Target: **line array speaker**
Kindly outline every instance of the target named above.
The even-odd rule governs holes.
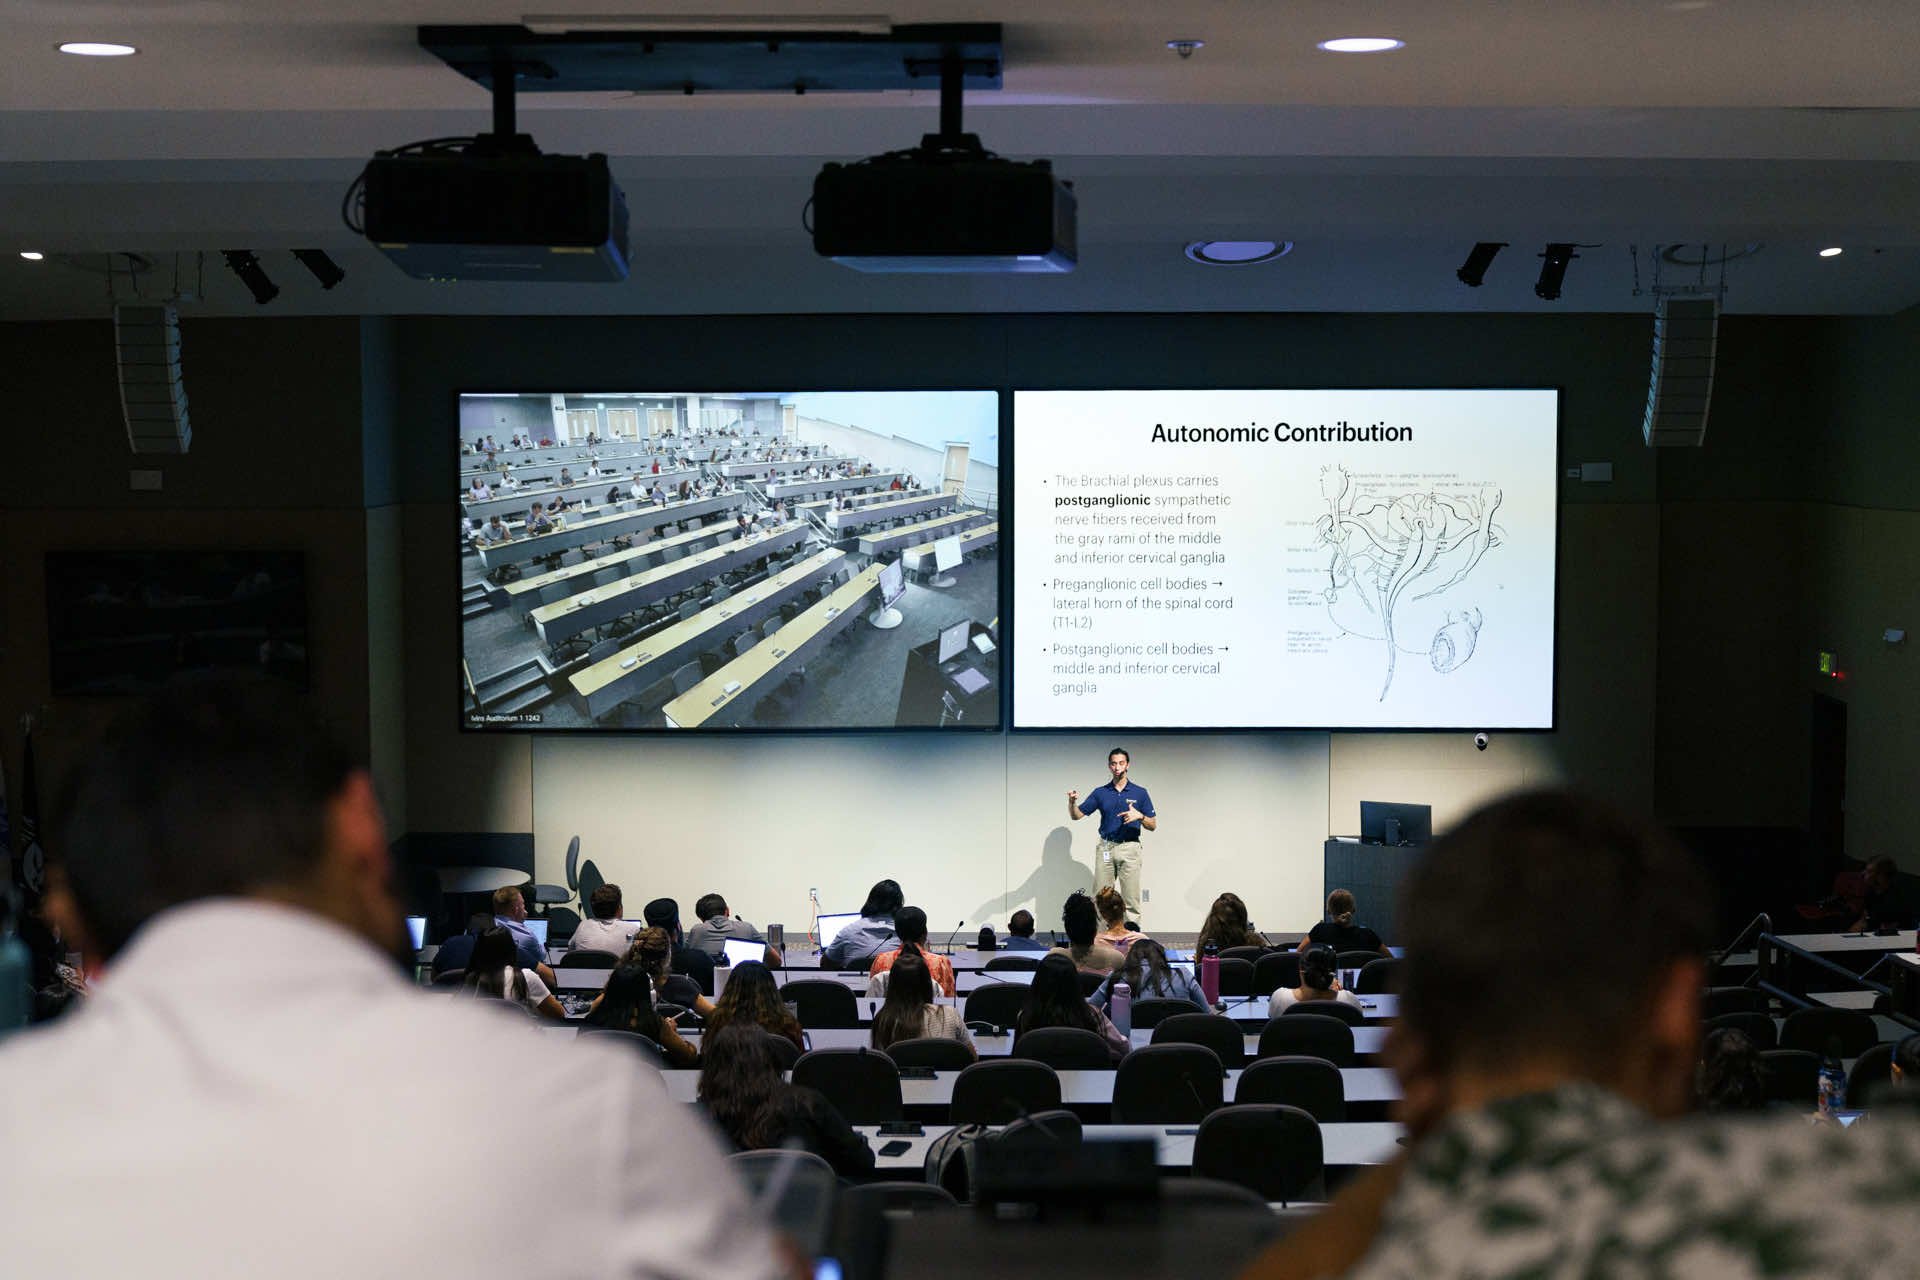
[[[1644,440],[1648,446],[1699,446],[1703,444],[1712,386],[1717,339],[1718,299],[1664,296],[1658,300],[1655,313],[1652,373],[1643,427]]]
[[[181,371],[178,317],[174,306],[149,304],[124,304],[115,306],[115,334],[119,384],[130,445],[134,453],[186,454],[192,441],[187,402]]]

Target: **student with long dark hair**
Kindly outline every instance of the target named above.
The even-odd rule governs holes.
[[[869,962],[895,937],[895,914],[904,906],[904,895],[898,883],[885,878],[874,885],[861,909],[859,920],[848,926],[822,952],[820,968],[825,969],[845,969]]]
[[[1062,909],[1062,924],[1068,940],[1066,945],[1053,948],[1048,954],[1065,956],[1080,970],[1108,973],[1120,967],[1125,959],[1123,953],[1097,939],[1098,917],[1093,901],[1084,892],[1076,891],[1066,899]]]
[[[555,1020],[564,1020],[564,1010],[538,974],[517,964],[516,940],[504,927],[496,925],[484,929],[476,939],[467,965],[463,989],[478,996],[503,999],[519,1005],[531,1013]]]
[[[1764,1111],[1768,1104],[1765,1071],[1757,1045],[1743,1032],[1730,1026],[1713,1029],[1705,1038],[1696,1076],[1696,1098],[1701,1109],[1708,1112]]]
[[[1053,951],[1042,959],[1035,973],[1025,1001],[1016,1021],[1016,1051],[1019,1036],[1048,1027],[1071,1027],[1095,1032],[1106,1040],[1113,1060],[1117,1063],[1129,1049],[1129,1043],[1102,1011],[1093,1007],[1080,993],[1078,973],[1072,961],[1063,951]]]
[[[1109,1010],[1114,984],[1124,981],[1130,989],[1132,999],[1167,998],[1186,1000],[1195,1006],[1196,1011],[1207,1012],[1209,1006],[1198,983],[1186,969],[1171,967],[1166,958],[1164,948],[1154,939],[1140,936],[1127,952],[1126,963],[1108,977],[1089,999],[1089,1003],[1103,1011]]]
[[[897,1041],[922,1038],[953,1039],[975,1049],[958,1008],[936,1002],[931,972],[921,952],[902,951],[890,971],[885,1000],[874,1015],[871,1035],[872,1047],[883,1050]]]
[[[1300,985],[1295,988],[1281,988],[1272,993],[1269,1011],[1276,1016],[1294,1003],[1331,1002],[1345,1004],[1357,1009],[1362,1007],[1357,996],[1343,989],[1336,972],[1337,956],[1331,947],[1313,946],[1299,960]]]
[[[588,1027],[634,1032],[647,1037],[660,1045],[669,1063],[674,1066],[689,1067],[698,1063],[699,1050],[680,1036],[672,1019],[660,1016],[654,1007],[651,974],[642,964],[622,963],[610,973],[606,985],[590,1007],[584,1021]]]
[[[742,1022],[735,1022],[708,1036],[697,1097],[721,1132],[740,1150],[774,1149],[794,1140],[829,1162],[842,1177],[869,1173],[874,1168],[874,1155],[865,1138],[853,1129],[825,1097],[810,1088],[785,1083],[763,1030]]]
[[[686,974],[675,974],[670,971],[673,952],[671,938],[665,929],[655,926],[640,930],[635,936],[621,963],[638,964],[652,976],[656,1000],[692,1010],[703,1018],[712,1012],[714,1005],[700,990],[696,982]]]
[[[1267,939],[1251,927],[1248,910],[1244,902],[1236,893],[1224,892],[1215,899],[1201,927],[1195,946],[1196,958],[1210,940],[1221,950],[1242,946],[1269,946]]]
[[[748,961],[732,967],[729,979],[705,1020],[706,1035],[709,1039],[731,1022],[754,1026],[792,1041],[797,1049],[805,1050],[802,1026],[787,1008],[772,973],[762,962]]]

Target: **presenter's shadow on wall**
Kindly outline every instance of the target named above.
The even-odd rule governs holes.
[[[1042,843],[1038,863],[1022,882],[1010,887],[1005,897],[992,899],[977,907],[969,918],[982,919],[999,916],[1025,907],[1034,914],[1037,931],[1059,929],[1061,905],[1076,890],[1091,892],[1094,879],[1092,867],[1074,859],[1072,831],[1063,825],[1050,830]]]

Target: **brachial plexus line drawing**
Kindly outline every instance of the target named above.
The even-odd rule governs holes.
[[[1343,465],[1322,467],[1320,485],[1328,512],[1316,520],[1316,542],[1331,549],[1325,595],[1330,617],[1345,632],[1385,642],[1388,666],[1379,698],[1383,702],[1392,686],[1399,649],[1395,640],[1396,614],[1405,604],[1446,593],[1464,580],[1502,536],[1493,519],[1502,499],[1501,489],[1488,488],[1469,494],[1432,491],[1392,494],[1362,494]],[[1406,652],[1428,654],[1437,673],[1453,672],[1470,658],[1483,617],[1477,608],[1448,612],[1427,648],[1406,648]],[[1375,619],[1371,626],[1342,621],[1336,611],[1353,598]]]

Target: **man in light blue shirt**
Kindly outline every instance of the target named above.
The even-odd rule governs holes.
[[[508,886],[495,891],[493,898],[496,924],[507,929],[514,939],[516,947],[516,963],[523,968],[533,968],[544,963],[545,950],[525,923],[527,916],[523,895],[518,887]]]

